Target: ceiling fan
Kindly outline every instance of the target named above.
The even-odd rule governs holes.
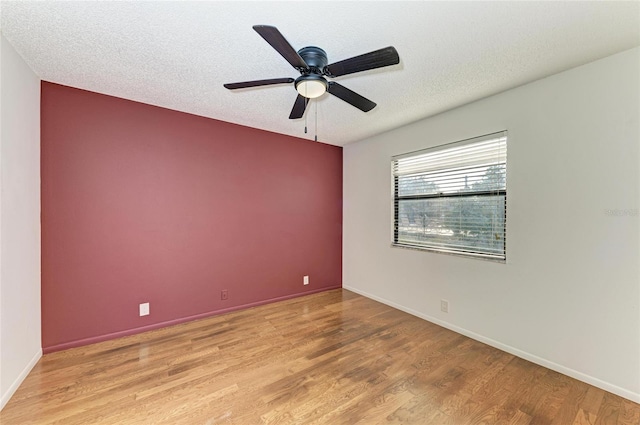
[[[294,119],[300,118],[304,115],[309,99],[316,98],[327,92],[365,112],[369,111],[376,106],[374,102],[333,81],[327,81],[326,77],[332,78],[363,71],[399,64],[399,57],[395,48],[391,46],[327,65],[327,54],[323,49],[313,46],[304,47],[296,52],[276,27],[264,25],[256,25],[252,27],[261,36],[296,69],[300,72],[301,76],[296,79],[292,78],[280,78],[223,84],[229,90],[278,84],[294,84],[298,94],[289,118]]]

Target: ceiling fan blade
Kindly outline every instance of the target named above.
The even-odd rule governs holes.
[[[306,107],[308,103],[308,98],[303,97],[303,96],[298,94],[291,112],[289,118],[290,119],[296,119],[301,118],[304,114]]]
[[[399,62],[399,56],[393,45],[385,48],[347,59],[327,65],[324,70],[325,74],[331,77],[336,77],[349,74],[373,69],[398,64]]]
[[[236,89],[246,88],[253,87],[271,85],[278,84],[291,83],[295,81],[293,78],[278,78],[276,79],[258,80],[234,83],[230,83],[224,84],[224,87],[231,90]]]
[[[333,95],[348,103],[365,112],[367,112],[374,108],[376,104],[368,99],[337,83],[332,81],[329,81],[327,91]]]
[[[263,38],[277,51],[295,68],[300,71],[310,69],[306,63],[296,51],[288,42],[276,27],[264,25],[256,25],[252,28]]]

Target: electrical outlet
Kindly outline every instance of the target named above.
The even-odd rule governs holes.
[[[304,276],[303,279],[303,285],[308,285],[309,283],[309,276]]]
[[[145,316],[150,314],[150,307],[148,302],[146,303],[141,303],[139,306],[139,316]]]
[[[221,291],[221,300],[228,300],[228,290],[225,289]]]
[[[448,313],[449,311],[449,302],[446,300],[441,300],[441,311],[445,313]]]

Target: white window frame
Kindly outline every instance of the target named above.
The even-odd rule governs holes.
[[[392,199],[392,246],[506,262],[507,180],[507,130],[391,157]],[[421,232],[412,210],[420,209],[423,223]],[[468,206],[475,208],[474,214],[465,215],[463,211],[469,211]],[[467,229],[480,229],[475,232]]]

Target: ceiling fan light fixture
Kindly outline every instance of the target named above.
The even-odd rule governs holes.
[[[304,75],[298,78],[295,82],[295,86],[298,93],[303,97],[311,99],[319,97],[324,94],[327,90],[327,82],[322,76],[311,74],[313,75]]]

